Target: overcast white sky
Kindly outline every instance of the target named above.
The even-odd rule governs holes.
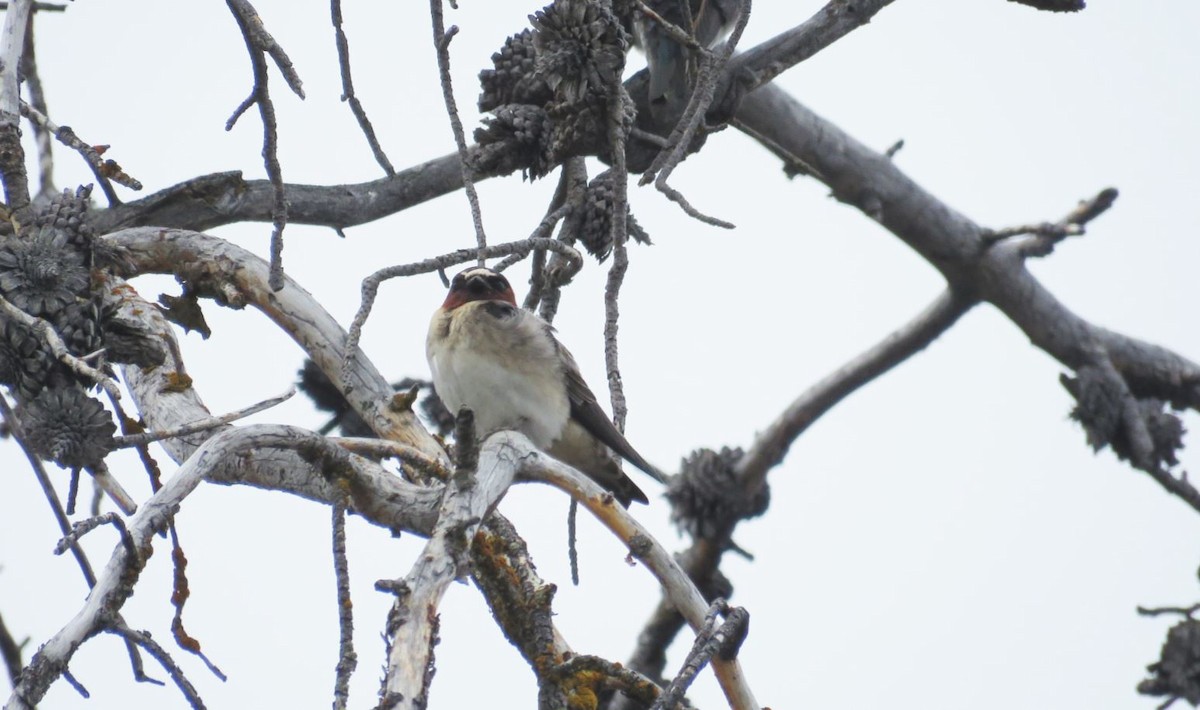
[[[736,540],[758,560],[730,559],[724,567],[753,622],[741,656],[758,700],[775,708],[1152,708],[1134,689],[1172,622],[1137,617],[1135,605],[1187,605],[1200,598],[1200,517],[1107,452],[1094,456],[1067,415],[1073,402],[1056,381],[1063,370],[990,307],[979,307],[926,351],[841,404],[810,430],[771,477],[773,504],[766,517],[741,527]],[[947,203],[988,227],[1054,219],[1106,185],[1122,190],[1115,209],[1032,269],[1068,306],[1097,323],[1200,357],[1195,201],[1200,189],[1200,4],[1179,2],[1099,3],[1077,15],[1055,16],[1001,0],[897,2],[868,25],[778,80],[800,100],[869,145],[884,148],[903,137],[897,164]],[[633,248],[622,308],[621,351],[632,443],[666,469],[696,447],[746,446],[800,391],[920,311],[942,289],[939,275],[898,240],[808,179],[787,180],[776,158],[731,129],[676,171],[675,183],[695,205],[739,225],[730,233],[695,223],[651,189],[631,189],[632,207],[656,245]],[[66,14],[37,16],[39,62],[53,120],[100,144],[151,192],[200,173],[236,169],[261,178],[260,126],[253,111],[229,134],[223,123],[252,85],[243,43],[224,3],[73,2]],[[179,517],[193,593],[184,621],[230,679],[222,685],[183,652],[177,654],[210,708],[322,707],[330,702],[337,641],[327,508],[282,495],[209,486],[191,496]],[[625,550],[590,519],[581,524],[582,587],[571,587],[566,567],[564,498],[555,491],[519,485],[500,506],[526,536],[543,577],[559,584],[556,621],[575,650],[623,660],[659,595],[647,571],[624,564]],[[441,105],[425,4],[348,2],[345,9],[358,91],[395,166],[404,167],[449,153],[453,145]],[[341,96],[327,2],[258,1],[265,24],[293,57],[309,97],[301,103],[272,75],[285,180],[310,183],[360,182],[381,175]],[[474,243],[465,198],[460,192],[337,237],[330,229],[288,226],[285,267],[345,324],[357,308],[360,278],[380,267],[415,260]],[[42,642],[75,614],[87,590],[72,560],[50,555],[58,530],[15,445],[2,447],[0,611],[13,634]],[[533,675],[498,632],[476,590],[456,584],[444,605],[431,707],[533,707]],[[259,314],[206,309],[214,337],[181,336],[190,372],[213,412],[226,412],[278,393],[292,383],[303,354]],[[389,602],[371,584],[406,574],[420,543],[353,521],[349,543],[359,666],[351,694],[355,707],[374,704],[383,646],[378,636]],[[435,275],[386,284],[363,337],[366,351],[389,378],[427,375],[423,346],[427,318],[444,293]],[[82,647],[70,669],[94,696],[86,702],[60,681],[44,708],[182,707],[177,690],[132,684],[122,644],[104,637]],[[477,124],[475,72],[538,4],[465,0],[446,19],[463,29],[452,45],[457,94],[468,131]],[[590,263],[565,296],[556,325],[596,389],[603,387],[603,270]],[[492,242],[527,236],[542,214],[554,180],[528,184],[515,177],[480,185],[485,220]],[[156,554],[124,615],[169,645],[169,555]],[[809,17],[823,2],[756,2],[745,48]],[[298,398],[253,420],[318,427],[324,419]],[[213,232],[265,255],[270,225],[245,225]],[[671,547],[682,547],[657,500],[636,513]],[[77,157],[58,150],[59,186],[91,181]],[[116,540],[105,530],[86,541],[94,564],[102,565]],[[140,498],[148,494],[139,469],[127,459],[115,469]],[[723,704],[707,672],[692,696],[702,708]],[[144,296],[174,287],[168,279],[144,279]]]

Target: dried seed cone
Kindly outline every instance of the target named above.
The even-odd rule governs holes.
[[[506,39],[502,48],[492,55],[493,69],[484,69],[480,74],[481,93],[478,102],[480,111],[491,111],[505,104],[523,104],[542,105],[549,101],[553,94],[546,82],[536,73],[536,53],[532,31],[527,29]]]
[[[67,468],[91,467],[99,463],[110,450],[116,427],[109,412],[96,400],[88,396],[80,386],[73,385],[45,388],[27,404],[22,413],[22,420],[32,447],[39,455]]]
[[[589,183],[581,215],[579,238],[588,252],[602,262],[609,256],[613,247],[612,238],[612,215],[616,202],[612,171],[604,171],[598,175]],[[650,237],[639,224],[626,204],[626,220],[627,236],[640,243],[651,244]]]
[[[743,454],[742,450],[723,447],[719,453],[705,448],[695,451],[683,461],[680,475],[671,479],[666,496],[672,504],[672,521],[681,529],[699,539],[722,539],[730,533],[737,521],[762,515],[769,503],[769,490],[765,488],[753,497],[747,496],[736,477],[735,468]]]

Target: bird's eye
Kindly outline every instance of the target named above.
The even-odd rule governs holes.
[[[507,286],[506,281],[500,277],[494,277],[489,280],[489,287],[493,290],[499,292],[505,291]]]

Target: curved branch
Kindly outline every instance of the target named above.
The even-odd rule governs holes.
[[[885,373],[922,349],[955,324],[976,302],[959,294],[952,289],[948,289],[912,320],[890,334],[877,344],[842,366],[808,389],[789,405],[780,416],[758,435],[754,443],[738,463],[737,472],[745,491],[756,492],[764,485],[767,472],[783,460],[791,444],[818,418],[860,387]]]
[[[341,327],[306,290],[288,278],[284,290],[276,292],[268,286],[268,266],[261,258],[229,242],[197,232],[169,229],[137,228],[110,234],[106,240],[129,251],[136,273],[169,273],[187,281],[192,288],[231,307],[253,306],[266,315],[297,342],[347,398],[358,414],[383,438],[406,444],[431,457],[445,459],[443,449],[424,428],[410,409],[401,410],[393,406],[394,390],[358,348],[349,359],[349,366],[343,367],[342,354],[347,335]],[[173,422],[170,426],[154,428],[172,428],[186,422]]]

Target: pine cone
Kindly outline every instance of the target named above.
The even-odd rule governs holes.
[[[92,398],[78,385],[46,388],[24,408],[22,418],[31,446],[39,455],[67,468],[91,467],[99,463],[110,450],[116,427],[109,412],[96,400]]]
[[[555,164],[547,148],[546,139],[550,131],[550,123],[545,111],[534,105],[505,105],[496,110],[492,118],[485,119],[483,127],[476,129],[474,137],[480,148],[474,154],[473,167],[482,172],[495,175],[509,174],[519,169],[531,180],[544,176]]]
[[[603,4],[588,0],[557,0],[529,18],[535,29],[533,42],[537,52],[537,72],[557,97],[569,103],[579,103],[590,97],[607,97],[609,87],[620,81],[630,40],[617,17]]]
[[[480,111],[491,111],[505,104],[522,104],[543,105],[551,99],[553,94],[546,82],[536,73],[536,51],[531,30],[526,29],[520,33],[507,38],[502,48],[492,55],[493,69],[480,71],[480,80],[482,91],[478,101]]]
[[[680,474],[671,479],[666,496],[672,504],[671,521],[695,538],[721,540],[730,533],[737,521],[762,515],[769,503],[769,490],[765,487],[751,499],[747,496],[736,477],[735,467],[743,454],[742,450],[723,447],[719,453],[708,449],[697,450],[683,461]]]
[[[52,380],[52,375],[60,366],[33,329],[14,319],[7,319],[0,330],[0,384],[8,385],[14,388],[18,398],[25,400],[31,399]]]
[[[0,293],[17,307],[33,315],[49,317],[59,310],[75,302],[77,296],[87,296],[90,283],[90,275],[83,256],[70,242],[71,235],[68,231],[49,229],[28,237],[9,236],[0,245]]]
[[[602,262],[608,257],[612,249],[612,212],[615,206],[615,188],[611,171],[604,171],[598,175],[589,183],[583,207],[580,223],[579,239],[587,251]],[[626,218],[627,236],[642,244],[652,244],[649,236],[641,227],[626,204]]]

